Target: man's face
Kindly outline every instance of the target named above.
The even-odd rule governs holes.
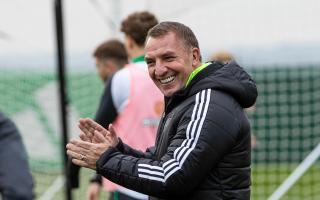
[[[170,97],[174,93],[184,87],[191,72],[200,64],[199,57],[200,53],[198,48],[186,48],[179,39],[176,38],[174,33],[170,33],[162,37],[156,38],[149,37],[146,43],[145,50],[145,59],[148,65],[149,75],[156,85],[166,97]]]
[[[96,58],[96,65],[97,71],[99,76],[103,82],[106,82],[109,77],[115,72],[117,71],[117,68],[114,63],[110,60],[106,59],[102,59]]]

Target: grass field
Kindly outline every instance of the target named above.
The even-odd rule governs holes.
[[[35,191],[37,198],[37,199],[41,199],[48,190],[50,190],[50,187],[54,187],[53,185],[58,178],[61,177],[61,173],[57,172],[50,172],[52,173],[45,172],[33,171],[33,176],[36,184]],[[78,200],[85,200],[86,195],[86,191],[89,185],[89,181],[91,176],[93,175],[93,171],[92,170],[84,168],[80,170],[80,187],[76,189],[74,189],[72,193],[73,197],[73,199]],[[65,198],[64,188],[61,184],[57,184],[59,185],[57,192],[51,193],[55,195],[50,195],[51,199],[54,200],[64,200]],[[101,191],[100,199],[107,199],[108,195],[107,191]]]
[[[284,165],[254,165],[252,172],[252,190],[251,199],[256,200],[266,200],[272,193],[290,173],[296,166],[282,164]],[[282,199],[285,200],[316,200],[320,199],[320,163],[316,163],[308,171],[288,192]],[[33,174],[36,184],[36,194],[39,199],[50,187],[59,176],[61,174],[57,172],[52,172],[50,173],[46,172],[42,173],[38,171],[34,171]],[[74,199],[79,200],[85,200],[86,190],[89,184],[89,180],[93,173],[93,171],[88,169],[82,169],[80,175],[80,188],[73,190],[73,195]],[[51,199],[58,200],[64,200],[64,190],[63,185]],[[107,199],[108,193],[104,191],[101,194],[101,199]]]
[[[275,190],[290,174],[296,167],[296,165],[283,164],[277,163],[279,164],[265,164],[253,165],[252,170],[252,194],[251,196],[253,200],[263,200],[270,196]],[[286,194],[282,199],[285,200],[315,200],[320,199],[320,163],[318,162],[313,165],[298,181]]]

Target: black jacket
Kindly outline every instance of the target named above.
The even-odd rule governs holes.
[[[7,200],[30,200],[35,199],[35,195],[33,190],[34,186],[34,182],[32,176],[28,163],[28,158],[24,144],[21,136],[19,131],[17,127],[12,120],[7,117],[0,110],[0,199]]]
[[[150,148],[145,152],[139,152],[120,142],[117,147],[108,149],[97,162],[97,172],[112,181],[133,190],[150,195],[152,199],[170,199],[219,200],[230,199],[245,200],[250,199],[250,126],[243,109],[254,104],[257,96],[257,90],[254,82],[246,72],[234,62],[225,65],[215,62],[198,73],[188,87],[177,92],[170,98],[166,99],[165,112],[159,126],[155,147]]]

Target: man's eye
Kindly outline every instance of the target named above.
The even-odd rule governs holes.
[[[155,63],[152,61],[146,61],[146,62],[149,67],[153,65]]]
[[[175,57],[171,56],[167,57],[165,57],[165,60],[169,61],[173,61]]]

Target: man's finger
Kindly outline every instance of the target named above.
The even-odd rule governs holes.
[[[79,121],[79,123],[85,125],[87,122],[86,123],[87,119],[88,118],[81,118],[77,121]]]
[[[88,137],[85,133],[81,132],[79,136],[81,140],[88,142],[92,142],[93,141],[89,138],[91,137]]]
[[[66,152],[68,156],[72,158],[72,159],[76,159],[81,160],[86,162],[87,156],[83,154],[76,152],[75,152],[71,150],[67,150],[67,152]]]
[[[74,164],[82,167],[91,168],[85,161],[77,159],[73,158],[75,159],[72,159],[72,163],[74,163]]]
[[[79,122],[78,126],[81,131],[89,137],[92,137],[93,136],[93,132],[84,125],[80,123]]]
[[[72,159],[72,162],[77,165],[83,167],[90,168],[94,170],[96,169],[96,166],[95,165],[91,165],[86,162],[83,160],[76,159]]]
[[[92,133],[96,130],[101,131],[99,132],[105,133],[107,129],[106,129],[98,123],[93,120],[89,118],[85,118],[87,119],[84,119],[80,121],[79,121],[81,125],[85,127],[86,129]]]
[[[89,118],[85,118],[87,119],[84,121],[86,121],[88,126],[94,129],[99,131],[103,131],[105,128],[100,125],[100,124]]]
[[[68,144],[67,147],[67,155],[69,151],[70,155],[70,156],[78,158],[81,158],[80,154],[81,155],[88,155],[92,152],[90,150],[77,146],[73,144]]]
[[[77,165],[83,167],[87,167],[88,166],[87,163],[81,160],[75,159],[76,158],[72,159],[72,162]]]
[[[104,137],[105,136],[98,131],[95,131],[94,134],[94,140],[99,143],[105,143],[109,141]]]
[[[109,131],[93,120],[89,118],[84,118],[86,119],[80,119],[79,122],[79,128],[83,130],[86,135],[91,138],[92,137],[94,138],[95,131],[97,131],[104,136],[105,136],[110,133],[109,132]],[[99,143],[103,142],[97,136],[96,139],[91,140],[94,141],[96,142],[94,143]]]
[[[67,155],[71,157],[72,158],[74,158],[82,160],[83,159],[83,155],[78,153],[71,150],[67,150]]]
[[[97,130],[103,133],[104,135],[106,130],[106,129],[99,124],[93,120],[89,118],[84,118],[86,119],[80,119],[79,122],[79,128],[85,132],[85,134],[86,134],[91,137],[92,136],[93,136],[95,130]]]
[[[92,143],[80,140],[81,139],[73,139],[69,142],[72,144],[78,147],[80,147],[87,150],[90,150],[91,146],[92,148]]]
[[[111,145],[115,147],[115,145],[116,147],[119,141],[118,137],[114,128],[112,124],[109,124],[109,135],[108,139],[110,140]]]
[[[95,129],[95,126],[92,125],[92,121],[94,121],[89,118],[84,118],[86,119],[80,119],[79,122],[80,127],[79,128],[81,127],[82,128],[85,130],[91,132],[92,134]]]
[[[106,129],[98,123],[93,120],[89,118],[86,119],[87,125],[88,127],[92,127],[90,129],[94,135],[94,131],[96,131],[96,130],[100,132],[101,134],[106,135],[108,132],[108,130]]]
[[[116,137],[117,135],[114,128],[112,124],[109,124],[109,131],[112,137]]]

